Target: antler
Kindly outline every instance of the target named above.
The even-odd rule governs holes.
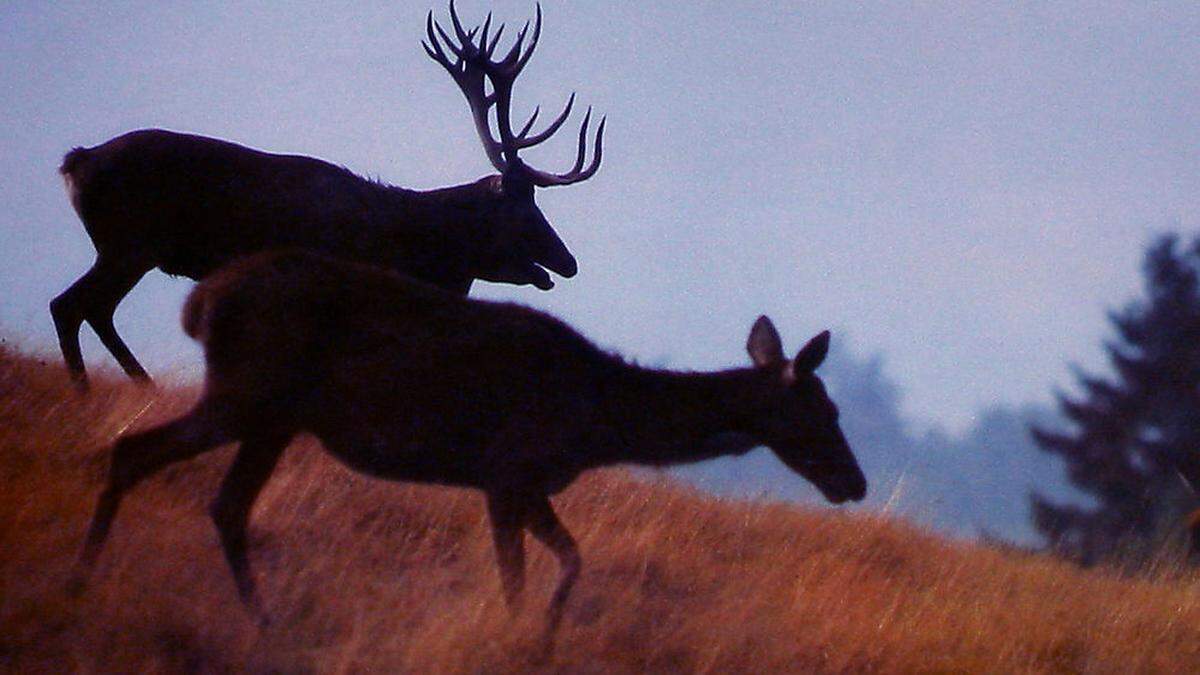
[[[518,157],[518,151],[546,141],[561,127],[570,114],[575,100],[573,92],[562,112],[542,131],[529,135],[541,109],[539,105],[518,133],[513,132],[511,122],[511,97],[513,83],[533,54],[540,37],[543,16],[538,3],[533,31],[528,47],[522,50],[530,25],[527,21],[507,54],[498,61],[491,60],[505,26],[500,24],[489,42],[492,16],[490,12],[483,24],[468,31],[463,28],[455,10],[454,0],[450,0],[450,16],[457,41],[453,40],[433,18],[432,10],[427,16],[426,31],[429,42],[421,41],[427,55],[444,67],[461,89],[469,104],[478,135],[493,166],[502,172],[520,171],[536,186],[568,185],[588,179],[598,170],[602,156],[602,139],[606,119],[602,118],[597,128],[592,161],[585,170],[586,142],[591,113],[590,106],[580,127],[577,158],[572,170],[562,174],[549,173],[529,166]],[[492,136],[488,111],[495,105],[499,142]],[[484,80],[485,75],[492,86],[492,94],[486,94]],[[453,61],[446,55],[446,49],[455,56]]]

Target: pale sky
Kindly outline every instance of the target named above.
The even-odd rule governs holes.
[[[603,167],[588,183],[539,191],[538,202],[580,262],[580,273],[549,292],[479,284],[478,296],[514,298],[563,316],[601,344],[641,360],[695,370],[743,364],[745,334],[758,313],[772,315],[791,350],[826,326],[851,340],[855,352],[882,352],[911,417],[960,429],[986,404],[1047,400],[1054,387],[1070,385],[1069,362],[1101,367],[1106,309],[1136,297],[1142,248],[1158,231],[1200,228],[1200,3],[907,3],[573,2],[545,1],[543,41],[515,89],[518,117],[540,104],[552,113],[571,91],[609,117]],[[46,303],[89,267],[94,253],[54,171],[64,151],[138,128],[156,126],[211,135],[263,149],[313,155],[408,188],[462,184],[491,172],[456,85],[420,48],[425,12],[447,12],[438,2],[153,3],[0,3],[0,289],[0,335],[59,358]],[[117,327],[153,374],[198,372],[199,354],[178,328],[178,308],[191,283],[154,272],[145,279],[118,310]],[[511,26],[533,16],[533,0],[461,1],[460,14],[475,23],[489,7]],[[572,131],[530,157],[538,167],[560,171],[572,164]],[[88,366],[114,363],[84,328]]]

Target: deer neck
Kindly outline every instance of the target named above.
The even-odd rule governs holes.
[[[617,376],[619,381],[606,398],[611,427],[618,439],[615,461],[652,465],[664,465],[694,462],[729,454],[742,454],[756,445],[745,422],[752,416],[756,398],[761,390],[761,374],[752,369],[739,369],[708,373],[684,373],[632,368]]]
[[[392,188],[398,195],[398,200],[409,213],[419,214],[421,219],[436,227],[461,227],[474,222],[480,218],[490,216],[491,206],[496,200],[494,181],[487,179],[481,179],[470,183],[422,191]]]
[[[384,185],[382,210],[386,216],[379,220],[363,257],[460,294],[466,294],[473,282],[474,246],[478,245],[477,229],[486,222],[486,214],[481,212],[485,201],[480,195],[476,183],[425,191],[418,191]]]

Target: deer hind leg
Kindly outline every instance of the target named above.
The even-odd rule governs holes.
[[[79,343],[78,333],[84,319],[84,309],[82,303],[98,276],[97,265],[93,267],[63,292],[51,301],[50,310],[55,326],[61,349],[72,380],[83,387],[87,387],[87,377]]]
[[[253,435],[244,440],[234,461],[223,480],[219,494],[209,511],[218,530],[225,557],[231,569],[241,600],[265,623],[266,614],[258,597],[247,556],[247,523],[255,501],[291,439],[290,434]]]
[[[171,464],[191,458],[235,439],[235,435],[211,405],[202,402],[192,412],[172,422],[141,432],[122,437],[113,447],[108,484],[99,497],[97,504],[76,569],[75,586],[81,588],[103,547],[124,494],[142,480]]]
[[[504,596],[509,609],[514,612],[519,609],[525,576],[524,531],[524,501],[502,493],[489,493],[487,499],[488,514],[492,525],[493,538]]]
[[[547,497],[540,496],[529,500],[526,513],[526,525],[534,536],[554,553],[558,559],[561,569],[560,579],[552,597],[547,613],[547,622],[543,637],[545,649],[550,649],[562,617],[567,599],[580,574],[582,562],[576,542],[555,514]]]
[[[152,266],[137,261],[117,262],[111,257],[99,256],[92,268],[50,303],[50,309],[63,355],[72,378],[80,387],[87,388],[87,377],[79,343],[79,329],[86,319],[102,342],[130,377],[143,381],[149,381],[148,375],[115,330],[112,320],[117,305]]]

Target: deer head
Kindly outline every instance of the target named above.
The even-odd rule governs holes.
[[[541,109],[537,107],[519,132],[514,132],[511,122],[512,85],[533,54],[540,36],[542,17],[539,3],[532,34],[527,49],[523,47],[530,25],[527,21],[506,55],[498,60],[492,60],[505,25],[500,25],[491,36],[491,13],[482,24],[468,31],[462,25],[451,0],[450,17],[456,39],[451,38],[433,18],[432,10],[427,17],[426,31],[429,42],[421,42],[427,54],[446,69],[462,91],[469,105],[477,132],[489,159],[500,175],[484,179],[494,200],[492,211],[497,219],[511,227],[501,228],[494,250],[507,253],[483,277],[489,280],[516,283],[531,283],[540,288],[553,286],[543,267],[567,278],[577,273],[577,263],[535,203],[534,188],[573,184],[590,178],[600,166],[605,119],[601,119],[596,132],[592,162],[584,169],[587,135],[591,114],[590,107],[580,127],[577,158],[572,169],[562,174],[549,173],[529,166],[518,156],[520,151],[544,142],[562,126],[570,114],[575,98],[573,93],[562,111],[541,133],[530,133]],[[499,140],[492,136],[489,111],[494,106]],[[507,255],[515,250],[527,253],[530,263],[514,264],[521,256]],[[491,94],[486,91],[485,80],[491,84]]]
[[[761,316],[753,326],[746,346],[754,365],[765,374],[770,384],[765,400],[748,424],[752,433],[774,451],[781,461],[815,485],[833,503],[863,499],[866,491],[866,480],[838,424],[839,412],[815,371],[825,359],[830,345],[830,333],[825,331],[811,339],[791,361],[785,358],[778,332],[767,317]]]

